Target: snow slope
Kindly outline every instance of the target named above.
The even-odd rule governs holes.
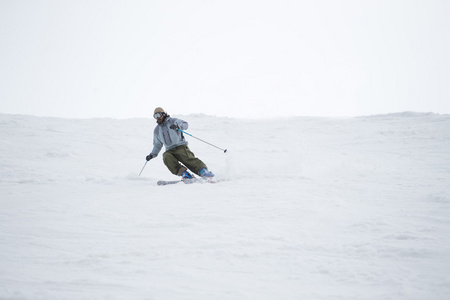
[[[156,186],[156,181],[177,179],[164,167],[160,156],[147,164],[141,177],[137,176],[151,148],[152,132],[155,124],[153,119],[116,120],[112,119],[62,119],[0,114],[0,299],[346,299],[447,299],[450,292],[450,115],[403,113],[397,114],[343,119],[321,118],[299,118],[264,120],[241,120],[200,115],[178,116],[190,122],[189,133],[228,150],[228,155],[188,136],[191,150],[207,164],[221,182],[214,184]]]

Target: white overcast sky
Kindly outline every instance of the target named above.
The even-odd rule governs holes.
[[[42,116],[75,117],[109,117],[116,118],[151,117],[155,106],[163,106],[171,115],[196,113],[235,117],[321,116],[351,116],[409,111],[450,113],[450,1],[422,0],[359,0],[355,1],[317,0],[304,1],[298,0],[241,0],[137,1],[0,0],[0,113],[28,114]]]

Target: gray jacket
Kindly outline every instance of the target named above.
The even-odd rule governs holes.
[[[159,153],[164,144],[166,151],[182,145],[188,145],[188,143],[181,132],[177,130],[169,129],[174,124],[182,130],[186,130],[188,128],[188,124],[186,121],[176,118],[166,117],[163,123],[157,125],[154,130],[153,145],[154,147],[151,153],[155,158]]]

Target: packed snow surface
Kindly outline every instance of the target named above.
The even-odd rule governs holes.
[[[142,174],[138,176],[152,147],[154,119],[64,119],[0,114],[0,299],[278,299],[447,299],[450,294],[450,115],[402,113],[398,114],[350,118],[299,118],[259,120],[221,118],[202,115],[175,116],[190,122],[189,133],[227,150],[227,154],[187,135],[190,148],[215,173],[219,183],[157,186],[156,181],[178,179],[164,167],[161,155],[147,163]]]

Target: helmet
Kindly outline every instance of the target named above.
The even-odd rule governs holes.
[[[165,113],[164,109],[160,107],[157,107],[156,109],[155,107],[154,114],[159,113]]]

